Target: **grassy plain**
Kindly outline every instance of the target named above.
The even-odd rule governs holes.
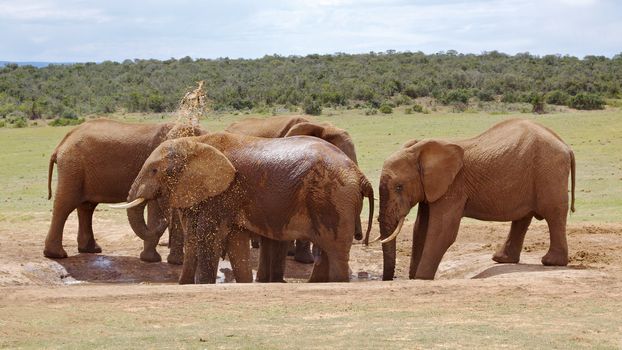
[[[477,135],[499,121],[516,117],[533,119],[555,130],[574,150],[577,163],[577,212],[570,216],[570,221],[622,222],[622,110],[616,108],[603,111],[558,113],[538,116],[530,114],[449,113],[417,114],[404,114],[400,109],[389,115],[364,115],[360,110],[331,111],[316,119],[329,121],[336,125],[349,131],[355,141],[360,167],[376,187],[384,159],[408,140],[434,137],[453,139],[467,138]],[[48,212],[52,204],[47,199],[46,179],[49,155],[62,137],[72,127],[35,127],[22,129],[0,129],[0,179],[0,192],[2,196],[0,203],[0,215],[21,215],[25,212]],[[201,123],[211,131],[220,131],[234,121],[250,115],[214,115]],[[172,118],[160,116],[126,115],[119,117],[130,121],[154,121]]]
[[[346,284],[274,284],[187,286],[159,282],[129,283],[103,283],[94,278],[74,285],[64,285],[56,275],[42,275],[52,267],[80,265],[82,276],[104,274],[119,279],[146,271],[171,271],[167,263],[147,266],[137,259],[142,243],[129,232],[124,213],[99,206],[95,215],[96,237],[104,249],[103,255],[76,254],[76,220],[74,215],[66,227],[65,245],[72,257],[56,262],[41,257],[41,249],[49,221],[51,202],[47,200],[47,170],[49,154],[70,127],[37,127],[22,129],[0,129],[0,316],[0,348],[166,348],[177,349],[214,348],[470,348],[617,349],[622,345],[622,109],[589,112],[570,112],[535,116],[530,114],[440,113],[407,115],[398,109],[394,114],[365,116],[361,111],[330,111],[316,119],[329,121],[349,131],[355,140],[360,166],[376,187],[383,159],[411,138],[439,137],[456,139],[474,136],[501,120],[517,117],[535,119],[553,129],[574,148],[577,161],[577,212],[571,215],[568,235],[572,261],[568,269],[543,268],[538,262],[549,244],[544,223],[534,223],[527,236],[521,264],[500,265],[491,263],[490,256],[507,232],[506,225],[469,222],[463,225],[457,241],[444,258],[437,281],[405,281],[410,246],[409,235],[399,236],[399,280],[392,282],[369,281]],[[382,259],[379,245],[366,247],[354,245],[350,263],[354,272],[365,270],[378,276]],[[214,132],[247,115],[216,115],[202,123]],[[114,117],[130,121],[162,121],[162,116],[127,115]],[[486,270],[488,278],[474,279],[460,270]],[[124,261],[133,271],[117,270],[114,261]],[[111,267],[95,264],[110,261]]]

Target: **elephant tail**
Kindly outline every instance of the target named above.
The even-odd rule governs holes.
[[[571,206],[570,208],[571,212],[575,212],[575,170],[576,166],[574,152],[570,149],[571,169]]]
[[[371,231],[373,221],[374,205],[374,193],[373,188],[368,180],[363,176],[362,183],[362,191],[363,197],[367,197],[369,202],[369,210],[368,225],[367,230],[365,236],[364,244],[368,246],[369,240],[369,235]]]
[[[48,174],[48,200],[51,199],[52,195],[52,190],[51,185],[53,172],[54,164],[56,163],[57,159],[57,151],[55,150],[51,156],[49,161]]]

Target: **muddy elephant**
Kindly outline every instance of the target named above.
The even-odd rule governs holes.
[[[73,210],[77,208],[79,222],[78,235],[78,251],[85,253],[100,253],[101,249],[95,240],[92,227],[92,218],[94,210],[99,203],[113,203],[124,201],[132,183],[147,158],[156,147],[165,140],[177,137],[199,135],[205,132],[198,127],[193,127],[171,123],[149,124],[133,124],[104,119],[97,119],[85,123],[73,129],[66,135],[53,152],[49,160],[48,183],[48,199],[52,197],[52,176],[54,164],[57,164],[58,180],[54,201],[51,225],[45,241],[44,256],[52,258],[66,258],[67,254],[62,245],[63,230],[67,217]],[[132,229],[144,242],[144,249],[139,256],[142,260],[150,262],[162,261],[156,250],[158,240],[167,227],[166,212],[162,207],[166,205],[153,201],[128,210],[128,216]],[[169,256],[169,261],[181,263],[181,257]],[[143,213],[148,203],[148,219],[146,224]]]
[[[352,139],[348,132],[329,123],[313,122],[303,116],[276,116],[278,117],[260,118],[247,118],[231,124],[225,131],[234,133],[267,138],[279,138],[293,136],[312,136],[320,138],[334,145],[347,155],[355,164],[358,164],[354,144]],[[311,253],[309,242],[301,241],[296,241],[294,260],[304,263],[312,263],[314,259]],[[362,231],[360,219],[357,222],[355,237],[358,240],[362,239]]]
[[[321,257],[314,267],[310,282],[349,281],[349,253],[355,230],[356,218],[360,215],[364,195],[373,203],[373,190],[368,181],[353,162],[333,145],[317,138],[302,136],[277,139],[260,138],[223,132],[191,138],[184,138],[163,142],[147,159],[131,188],[128,198],[131,205],[163,197],[180,213],[185,233],[184,260],[180,283],[215,283],[218,261],[226,249],[230,257],[236,280],[240,282],[252,282],[252,277],[249,257],[248,232],[259,233],[268,243],[303,239],[311,241],[321,249]]]
[[[433,279],[443,255],[456,238],[462,216],[488,221],[512,221],[511,228],[505,243],[493,256],[493,260],[502,263],[518,263],[525,234],[533,217],[546,220],[550,233],[550,248],[541,260],[544,265],[566,265],[568,261],[568,249],[566,239],[566,222],[568,210],[568,175],[571,175],[571,210],[574,211],[575,173],[575,157],[569,146],[550,129],[529,120],[512,119],[501,122],[474,138],[454,142],[432,139],[410,141],[401,149],[390,156],[384,163],[380,180],[380,207],[379,220],[384,262],[383,280],[393,280],[396,255],[396,241],[405,217],[414,205],[419,205],[413,232],[413,241],[409,275],[411,279]]]

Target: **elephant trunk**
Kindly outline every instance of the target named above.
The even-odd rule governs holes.
[[[396,256],[396,239],[389,242],[382,244],[383,254],[383,280],[393,280],[395,272]]]
[[[138,237],[144,241],[148,239],[149,235],[149,230],[144,217],[144,211],[146,206],[148,202],[146,201],[134,207],[127,209],[127,214],[130,225],[132,229]]]

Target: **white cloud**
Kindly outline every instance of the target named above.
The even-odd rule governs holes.
[[[181,3],[161,0],[135,2],[120,0],[96,1],[70,0],[32,0],[0,1],[0,32],[8,33],[0,43],[0,56],[0,60],[98,61],[108,59],[182,57],[188,55],[195,57],[258,57],[274,53],[285,55],[294,54],[383,51],[390,49],[431,52],[453,49],[463,52],[479,53],[483,51],[498,50],[512,54],[527,51],[537,54],[561,53],[582,56],[588,54],[614,55],[621,51],[622,4],[613,0],[413,0],[307,0],[268,0],[260,2],[241,0],[223,2],[209,1],[185,1]]]
[[[22,0],[18,1],[0,1],[0,17],[6,20],[27,21],[68,21],[94,21],[98,23],[102,23],[111,19],[106,15],[99,9],[80,6],[80,3],[72,2],[68,1],[61,4],[53,1],[43,1]]]

